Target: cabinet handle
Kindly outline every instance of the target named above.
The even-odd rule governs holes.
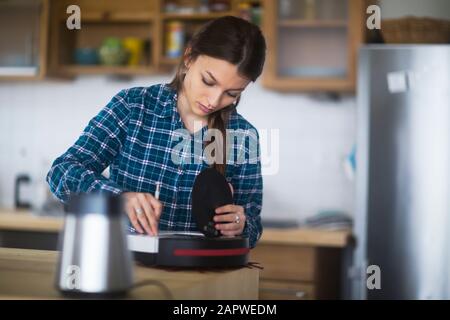
[[[307,293],[304,291],[299,291],[291,289],[276,289],[262,288],[259,290],[266,292],[275,293],[279,294],[292,296],[293,295],[298,298],[299,298],[303,299],[307,297]]]

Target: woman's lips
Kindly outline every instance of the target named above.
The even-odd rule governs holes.
[[[205,113],[207,113],[207,114],[212,112],[213,110],[210,109],[206,107],[200,103],[198,103],[199,108]]]

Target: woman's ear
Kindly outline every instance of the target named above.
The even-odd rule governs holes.
[[[184,56],[183,57],[184,63],[186,70],[187,68],[188,70],[192,63],[191,52],[191,48],[189,47],[188,46],[185,50]]]

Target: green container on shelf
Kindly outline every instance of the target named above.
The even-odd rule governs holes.
[[[128,52],[124,47],[121,39],[114,37],[107,37],[103,42],[99,50],[99,56],[101,64],[105,65],[114,66],[118,66],[126,64],[128,57]]]

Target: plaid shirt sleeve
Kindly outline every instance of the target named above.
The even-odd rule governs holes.
[[[235,191],[235,204],[244,207],[246,218],[246,223],[243,234],[249,237],[250,247],[254,248],[257,242],[260,238],[263,230],[262,226],[260,213],[261,213],[263,197],[263,181],[261,171],[260,153],[259,136],[255,128],[247,131],[249,145],[257,146],[256,152],[251,152],[252,148],[246,147],[242,148],[240,152],[246,152],[245,157],[246,161],[242,164],[238,165],[231,181]]]
[[[47,181],[52,192],[63,202],[67,201],[71,193],[89,192],[93,191],[106,192],[117,194],[121,193],[121,188],[113,181],[106,178],[101,174],[109,165],[120,151],[127,132],[127,125],[130,111],[126,101],[127,99],[127,90],[122,90],[90,121],[85,129],[74,145],[69,148],[66,152],[55,160],[47,176]]]

